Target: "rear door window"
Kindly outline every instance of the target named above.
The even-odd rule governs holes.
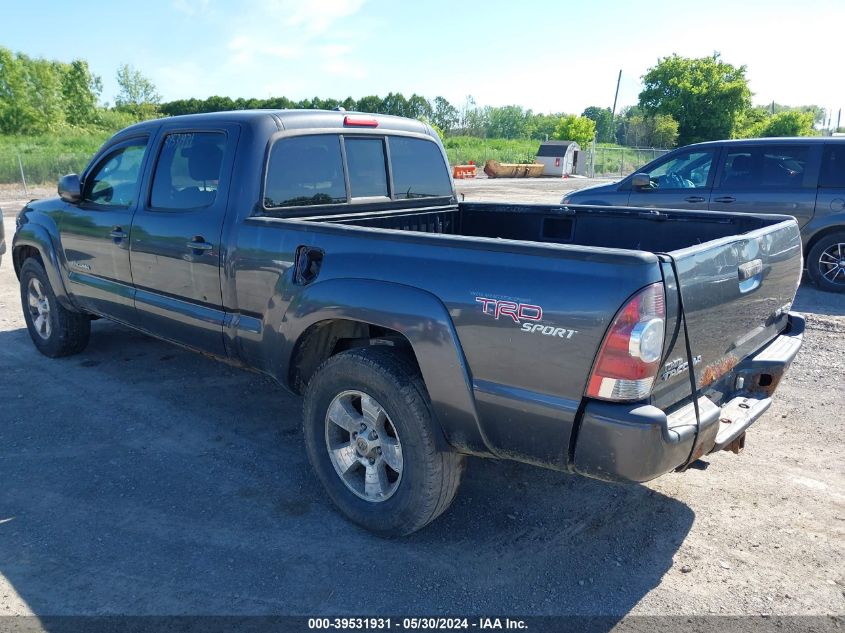
[[[440,149],[434,142],[415,138],[394,136],[389,138],[389,143],[395,199],[407,199],[431,197],[448,197],[452,195],[450,178]]]
[[[820,178],[819,183],[819,188],[845,188],[845,144],[840,145],[826,145],[823,152]]]
[[[168,134],[164,139],[155,170],[150,201],[151,207],[162,209],[188,209],[206,207],[214,203],[218,187],[226,140],[225,134],[218,132],[180,132]]]
[[[767,146],[727,148],[724,155],[720,185],[720,189],[795,189],[803,187],[805,170],[809,156],[809,147],[805,145],[765,145]]]
[[[351,198],[378,197],[385,197],[389,195],[388,188],[384,144],[382,138],[352,138],[347,136],[344,140],[349,177],[350,193]]]
[[[325,134],[300,136],[281,139],[273,145],[269,156],[265,187],[265,207],[282,207],[341,203],[347,200],[339,136]]]

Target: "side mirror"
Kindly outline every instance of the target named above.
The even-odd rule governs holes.
[[[639,189],[646,188],[650,187],[651,183],[649,175],[645,173],[634,173],[631,179],[631,184],[634,189]]]
[[[81,182],[77,174],[70,174],[62,177],[58,183],[58,192],[61,199],[69,203],[77,203],[82,199],[81,186]]]

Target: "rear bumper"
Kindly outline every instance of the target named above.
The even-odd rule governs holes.
[[[700,426],[697,434],[695,412],[692,402],[669,414],[654,406],[645,404],[621,404],[590,400],[585,406],[575,445],[573,470],[586,476],[612,481],[644,482],[684,465],[691,455],[695,457],[725,448],[742,437],[745,432],[771,405],[771,396],[803,343],[804,318],[791,312],[786,330],[765,347],[739,364],[731,374],[730,381],[735,391],[719,400],[723,403],[720,407],[705,395],[698,398]]]

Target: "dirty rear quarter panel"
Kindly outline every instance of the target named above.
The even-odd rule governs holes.
[[[316,285],[331,280],[370,280],[402,285],[432,294],[444,305],[455,329],[473,391],[481,433],[489,453],[564,469],[570,434],[592,362],[608,324],[625,299],[640,288],[661,278],[656,258],[650,254],[472,238],[407,233],[267,218],[246,221],[239,229],[237,254],[233,267],[237,297],[237,312],[245,316],[236,333],[240,353],[249,364],[265,368],[282,380],[287,369],[274,363],[295,333],[284,329],[303,287],[293,285],[291,268],[298,245],[317,246],[326,253]],[[542,307],[542,319],[516,322],[512,316],[496,315],[490,304],[486,314],[480,298]],[[525,322],[542,326],[536,333],[524,332],[520,326]],[[563,335],[549,335],[557,329],[567,330]]]

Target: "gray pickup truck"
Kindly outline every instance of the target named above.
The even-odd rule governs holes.
[[[105,317],[174,343],[265,373],[295,392],[304,393],[304,444],[314,470],[337,507],[350,519],[381,534],[411,534],[448,508],[461,482],[465,455],[511,459],[610,481],[644,481],[686,466],[708,452],[743,447],[746,429],[766,411],[781,377],[801,346],[804,320],[790,311],[802,269],[801,239],[793,217],[604,207],[457,202],[440,141],[427,124],[402,118],[324,111],[256,111],[195,115],[150,121],[122,130],[104,145],[81,176],[69,175],[60,180],[58,198],[29,203],[19,214],[12,250],[26,322],[35,347],[52,358],[82,351],[88,342],[92,317]]]

